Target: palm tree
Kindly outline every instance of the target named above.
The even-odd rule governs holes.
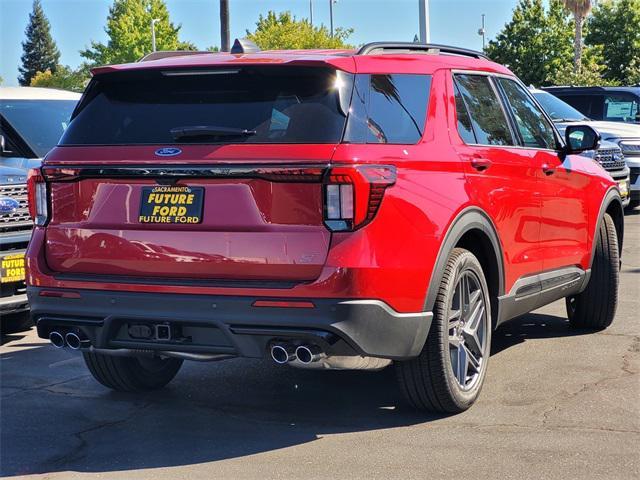
[[[590,0],[563,0],[564,6],[573,14],[575,26],[574,45],[574,72],[579,72],[581,68],[582,48],[582,29],[584,20],[591,10],[594,2]]]

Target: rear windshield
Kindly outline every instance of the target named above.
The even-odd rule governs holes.
[[[88,99],[74,118],[61,140],[61,145],[125,145],[148,144],[225,143],[338,143],[342,137],[354,76],[328,68],[279,67],[248,67],[229,69],[127,72],[99,77],[88,89]]]

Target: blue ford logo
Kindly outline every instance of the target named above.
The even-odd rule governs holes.
[[[8,215],[16,212],[20,206],[19,202],[11,198],[7,197],[0,197],[0,215]]]
[[[155,153],[158,156],[167,157],[174,156],[178,155],[182,153],[182,150],[178,148],[172,147],[167,147],[156,150]]]

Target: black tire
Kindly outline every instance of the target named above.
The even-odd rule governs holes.
[[[94,353],[84,352],[83,354],[86,365],[95,379],[103,385],[114,390],[125,392],[139,392],[153,390],[164,387],[175,377],[184,360],[169,358],[163,359],[155,358],[120,357]]]
[[[627,207],[626,206],[627,210],[632,210],[640,206],[640,199],[632,199]]]
[[[3,334],[15,333],[29,330],[33,325],[33,323],[30,317],[29,311],[24,312],[14,313],[3,315],[0,321],[1,323],[0,327]]]
[[[396,361],[396,372],[400,387],[409,404],[416,409],[447,413],[459,413],[469,408],[477,399],[485,378],[491,343],[491,317],[489,292],[481,266],[476,257],[466,249],[456,248],[450,254],[438,292],[434,308],[434,316],[430,331],[422,351],[417,358],[406,361]],[[464,330],[465,321],[469,327],[476,317],[468,312],[475,311],[476,302],[482,302],[481,320],[483,331],[481,344],[482,348],[481,362],[474,375],[475,380],[467,387],[458,382],[457,375],[466,379],[466,366],[463,375],[454,373],[454,363],[460,362],[460,357],[451,339],[462,338],[463,334],[457,332]],[[477,299],[464,308],[465,301],[456,303],[456,298],[460,298],[459,287],[464,278],[468,284],[473,281],[477,289],[466,297]],[[458,327],[452,327],[457,318],[462,318],[463,322],[458,321]],[[463,339],[457,348],[465,347]],[[472,348],[472,343],[468,342],[467,349]],[[461,304],[463,308],[452,308]],[[469,321],[465,320],[469,313]]]
[[[599,330],[607,328],[612,322],[615,316],[618,300],[619,278],[619,249],[616,230],[613,220],[609,215],[605,214],[600,225],[596,239],[596,246],[589,283],[584,291],[578,295],[567,297],[566,302],[567,313],[571,326],[578,328],[585,328]]]

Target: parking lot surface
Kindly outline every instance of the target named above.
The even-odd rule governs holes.
[[[563,302],[558,302],[502,326],[495,334],[487,381],[478,403],[464,414],[447,417],[416,413],[401,407],[392,367],[381,372],[302,371],[262,361],[240,359],[208,364],[186,363],[176,379],[162,391],[140,395],[113,393],[95,382],[78,354],[54,349],[32,331],[3,336],[0,351],[1,386],[0,471],[3,477],[33,476],[43,478],[95,477],[132,479],[291,478],[451,478],[640,479],[640,212],[627,216],[619,310],[613,326],[600,334],[573,330],[567,324]]]

